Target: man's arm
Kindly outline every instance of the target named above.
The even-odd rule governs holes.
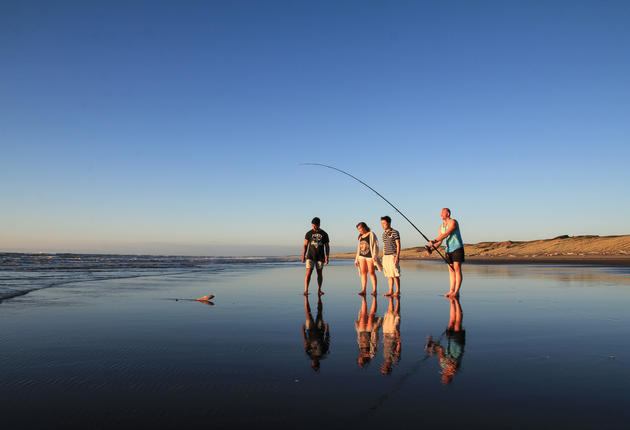
[[[329,262],[330,247],[328,241],[325,245],[325,264],[328,264]]]
[[[401,246],[401,244],[400,239],[396,239],[395,243],[396,243],[397,250],[396,251],[395,262],[393,263],[398,264],[400,256]]]
[[[305,239],[304,242],[302,254],[302,258],[301,260],[303,264],[305,261],[305,256],[309,241],[307,240],[309,239]]]
[[[441,234],[439,233],[441,229],[438,229],[438,236],[430,243],[436,248],[440,246],[444,238],[448,237],[457,227],[457,221],[451,219],[447,226],[447,228],[445,232]]]

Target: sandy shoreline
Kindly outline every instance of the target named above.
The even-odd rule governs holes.
[[[561,236],[551,239],[527,241],[482,242],[475,244],[465,244],[466,256],[466,263],[479,264],[563,264],[596,265],[630,266],[630,235],[616,236]],[[441,259],[435,252],[429,257],[423,247],[402,249],[401,260],[411,260],[436,261]],[[354,258],[354,253],[332,254],[332,258]]]

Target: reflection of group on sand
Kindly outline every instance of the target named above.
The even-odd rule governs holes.
[[[357,334],[357,341],[359,349],[359,356],[357,362],[359,366],[364,367],[368,364],[375,355],[378,348],[378,341],[379,335],[378,331],[382,323],[382,317],[376,317],[377,304],[377,300],[375,296],[372,297],[372,302],[369,313],[365,294],[361,298],[361,305],[355,327]]]
[[[311,365],[314,371],[318,371],[320,366],[320,361],[325,357],[328,352],[330,344],[330,334],[328,324],[323,321],[323,308],[321,294],[318,298],[316,318],[314,320],[311,311],[308,296],[305,296],[305,314],[306,320],[302,327],[302,334],[304,346],[304,350],[311,360]]]
[[[401,308],[400,297],[388,296],[388,308],[383,318],[377,315],[378,299],[376,295],[370,298],[371,302],[368,307],[368,297],[361,295],[361,303],[355,325],[357,335],[358,353],[357,364],[362,368],[366,368],[376,355],[380,345],[380,331],[382,331],[383,363],[380,368],[381,375],[391,375],[394,367],[400,362],[402,345],[400,330],[401,316]],[[450,384],[461,366],[464,351],[466,332],[462,327],[463,313],[458,297],[450,297],[450,316],[448,326],[439,338],[435,339],[429,334],[425,347],[428,354],[422,362],[432,356],[438,356],[443,384]],[[302,335],[304,350],[311,361],[311,366],[315,371],[319,371],[320,361],[327,356],[330,346],[330,334],[329,325],[323,321],[323,310],[322,297],[318,294],[317,301],[317,313],[314,319],[312,314],[308,296],[305,296],[304,306],[306,322],[302,326]],[[445,335],[446,345],[441,344]]]
[[[384,317],[382,328],[383,332],[383,352],[384,362],[381,368],[381,372],[383,375],[387,375],[391,374],[393,366],[400,361],[401,351],[400,324],[400,298],[394,298],[393,296],[389,296],[389,305],[388,310]]]
[[[372,302],[368,313],[367,298],[362,296],[361,301],[361,305],[355,326],[357,333],[357,340],[359,351],[357,362],[360,367],[366,367],[375,356],[379,346],[379,330],[382,329],[383,335],[383,352],[384,362],[381,368],[381,373],[386,374],[391,374],[393,366],[400,361],[401,346],[400,331],[400,299],[393,296],[389,296],[389,307],[384,317],[376,317],[377,305],[377,300],[376,296],[372,297]]]
[[[450,384],[454,376],[460,368],[464,352],[465,340],[465,331],[462,327],[463,312],[458,297],[450,297],[450,317],[448,326],[443,334],[445,334],[447,339],[446,348],[441,345],[442,336],[436,341],[429,334],[425,348],[430,355],[438,354],[440,364],[443,384]]]

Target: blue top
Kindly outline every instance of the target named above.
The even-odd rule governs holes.
[[[446,251],[448,253],[455,251],[455,250],[463,247],[463,241],[460,232],[459,226],[457,223],[457,228],[452,232],[444,239],[445,243]],[[446,226],[443,224],[440,229],[442,234],[446,232]]]

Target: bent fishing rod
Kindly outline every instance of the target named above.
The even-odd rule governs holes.
[[[426,235],[424,235],[420,229],[413,224],[411,220],[404,215],[401,211],[382,195],[368,184],[358,178],[354,176],[349,173],[335,167],[319,163],[300,163],[300,165],[308,165],[325,167],[339,172],[348,176],[352,178],[360,183],[369,189],[390,205],[397,212],[424,238],[427,242],[432,243],[432,241],[428,239]],[[440,256],[449,267],[454,271],[454,267],[439,250],[438,248],[432,245],[432,247]]]

